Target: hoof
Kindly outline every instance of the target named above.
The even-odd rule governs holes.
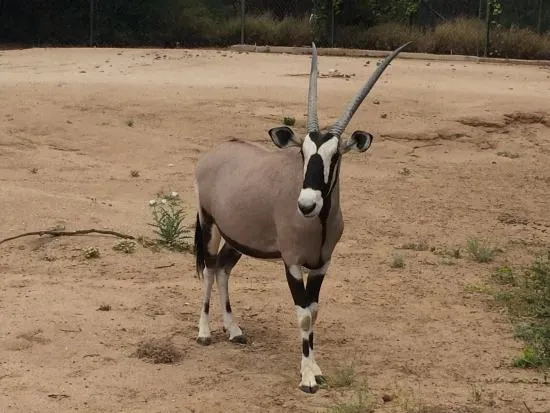
[[[305,385],[301,385],[300,388],[303,392],[311,394],[316,393],[319,388],[319,386],[317,385],[309,386]]]
[[[198,337],[197,339],[197,343],[203,346],[207,346],[211,344],[212,342],[211,337]]]
[[[325,376],[321,375],[317,375],[319,376],[315,376],[316,383],[319,385],[323,385],[327,384],[327,380]]]
[[[230,339],[230,342],[240,344],[246,344],[247,342],[247,338],[243,335],[238,335],[240,336],[236,336]]]

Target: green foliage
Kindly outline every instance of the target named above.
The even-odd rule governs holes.
[[[468,251],[472,258],[476,261],[480,263],[487,263],[492,261],[497,252],[496,248],[488,246],[481,242],[475,239],[469,239],[467,245]]]
[[[330,44],[333,14],[335,21],[334,29],[335,46],[375,49],[392,49],[409,40],[414,42],[407,50],[434,53],[446,53],[474,55],[483,50],[485,35],[484,19],[478,19],[479,0],[352,0],[315,0],[311,2],[282,2],[278,0],[246,0],[245,42],[249,44],[299,46],[308,45],[315,39],[320,47]],[[94,2],[94,44],[105,46],[159,46],[179,44],[184,47],[225,46],[239,42],[241,29],[240,2],[232,0],[112,0]],[[40,0],[0,0],[0,38],[5,42],[19,42],[38,46],[53,45],[83,45],[89,42],[89,1],[52,0],[48,2]],[[491,0],[491,26],[490,53],[493,57],[550,59],[550,34],[542,34],[550,29],[550,7],[538,8],[539,0]],[[534,32],[539,28],[541,35]]]
[[[501,286],[495,297],[496,301],[506,308],[516,326],[516,337],[524,341],[526,345],[523,351],[513,362],[513,366],[525,368],[550,368],[550,252],[545,256],[538,257],[526,270],[516,272],[508,267],[500,267],[493,276],[493,280]]]
[[[170,249],[178,251],[186,251],[190,250],[190,246],[185,239],[192,238],[188,235],[188,231],[183,226],[183,222],[185,218],[185,209],[180,205],[179,196],[175,191],[170,194],[159,194],[159,199],[152,200],[148,203],[152,209],[153,223],[148,225],[155,227],[154,233],[159,236],[158,242],[162,245]]]

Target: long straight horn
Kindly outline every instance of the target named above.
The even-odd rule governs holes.
[[[399,53],[412,42],[408,42],[397,49],[387,56],[383,62],[378,67],[365,84],[350,103],[342,115],[329,130],[329,132],[339,137],[341,136],[354,114],[386,68]]]
[[[319,125],[317,113],[317,80],[318,76],[317,63],[317,52],[316,48],[315,43],[312,43],[312,47],[311,68],[309,81],[308,102],[307,125],[307,133],[315,132],[319,131]]]

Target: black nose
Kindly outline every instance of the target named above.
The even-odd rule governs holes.
[[[315,203],[314,203],[310,205],[303,205],[299,204],[298,206],[301,212],[305,215],[306,215],[312,212],[315,208]]]

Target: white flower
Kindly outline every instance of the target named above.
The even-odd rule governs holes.
[[[178,198],[179,194],[177,192],[173,191],[172,190],[171,195],[170,193],[171,198]]]
[[[157,201],[153,199],[149,201],[149,205],[152,206],[156,205],[157,203]]]

